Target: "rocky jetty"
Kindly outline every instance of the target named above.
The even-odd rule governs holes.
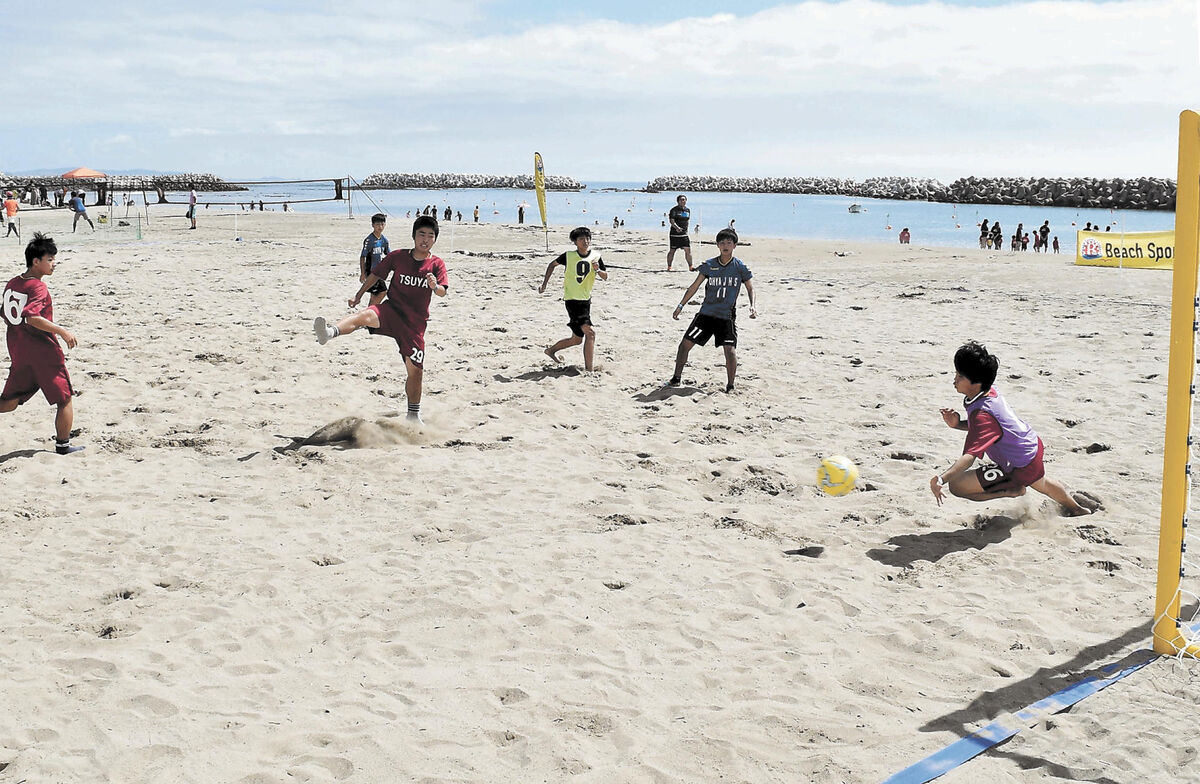
[[[532,190],[534,186],[533,175],[500,175],[377,173],[368,177],[359,183],[359,187],[366,189],[417,189],[436,190],[459,189],[515,189]],[[585,186],[571,177],[548,175],[546,179],[546,189],[558,191],[581,191]]]
[[[211,174],[185,173],[166,175],[116,175],[101,179],[67,179],[57,176],[14,176],[0,175],[0,183],[17,188],[42,187],[52,190],[63,187],[73,190],[95,191],[103,183],[108,191],[187,191],[192,184],[198,192],[244,191],[248,189],[227,182]]]
[[[748,178],[693,176],[658,177],[647,184],[646,191],[781,193],[835,195],[854,197],[956,203],[1000,204],[1118,209],[1174,210],[1177,186],[1173,180],[1157,178],[1120,179],[1076,178],[961,178],[946,186],[938,180],[907,177],[883,177],[861,180],[810,177],[792,178]]]

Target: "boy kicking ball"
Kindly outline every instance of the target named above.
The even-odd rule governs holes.
[[[726,392],[733,392],[737,365],[736,356],[737,335],[736,326],[736,303],[742,284],[746,286],[750,307],[749,316],[753,319],[757,317],[751,270],[733,254],[738,242],[738,236],[734,230],[726,228],[717,233],[715,240],[721,255],[704,262],[697,267],[698,274],[673,312],[673,319],[678,320],[683,309],[695,294],[702,283],[706,286],[703,304],[686,331],[679,345],[674,373],[667,385],[678,386],[691,349],[696,345],[705,345],[711,336],[715,346],[724,348],[727,374]]]
[[[1017,418],[993,385],[998,369],[998,359],[979,343],[972,341],[959,348],[954,357],[955,372],[954,389],[964,396],[967,419],[951,409],[941,408],[942,418],[949,427],[967,432],[963,455],[946,471],[930,479],[930,488],[939,506],[944,499],[944,487],[953,495],[975,501],[1023,496],[1029,486],[1060,504],[1068,516],[1088,515],[1095,510],[1095,502],[1085,496],[1077,496],[1091,505],[1085,507],[1059,483],[1046,477],[1043,462],[1044,444],[1028,424]],[[969,471],[975,460],[986,457],[994,463]]]
[[[429,317],[429,308],[433,293],[444,298],[448,292],[448,279],[444,261],[431,253],[439,232],[437,220],[430,216],[420,216],[413,223],[413,248],[393,252],[384,257],[365,278],[355,296],[348,301],[351,308],[356,307],[365,293],[377,283],[391,275],[386,300],[340,320],[334,325],[329,325],[322,316],[314,320],[314,329],[318,343],[324,346],[329,340],[365,327],[370,333],[391,336],[398,345],[407,370],[405,389],[408,406],[407,420],[421,424],[420,405],[422,393],[425,343],[424,334]]]
[[[7,346],[11,362],[9,375],[0,396],[0,413],[10,412],[29,400],[40,390],[50,404],[57,407],[55,422],[57,453],[65,455],[80,451],[85,447],[70,445],[70,438],[73,421],[73,390],[66,367],[64,354],[58,342],[60,337],[70,349],[78,345],[73,333],[54,322],[51,296],[43,278],[53,274],[56,264],[57,247],[54,240],[37,232],[25,249],[26,271],[6,283],[0,302],[3,318],[7,325]]]
[[[538,292],[543,294],[555,269],[559,265],[564,266],[564,292],[563,297],[567,312],[572,336],[559,341],[546,349],[544,353],[557,363],[561,362],[557,352],[583,343],[585,370],[592,372],[595,342],[595,332],[591,319],[591,294],[596,278],[607,280],[608,274],[600,253],[594,253],[590,246],[592,232],[586,227],[578,227],[570,232],[570,238],[577,250],[565,252],[549,263]]]

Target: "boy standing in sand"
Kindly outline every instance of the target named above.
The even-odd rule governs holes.
[[[8,192],[3,203],[3,207],[7,224],[7,231],[5,238],[16,232],[18,242],[20,237],[16,216],[19,209],[19,204],[12,192]]]
[[[7,347],[11,362],[8,378],[0,395],[0,413],[10,412],[29,400],[40,390],[51,405],[58,406],[55,421],[56,453],[65,455],[82,450],[81,446],[71,446],[70,438],[73,421],[73,391],[58,338],[62,339],[70,349],[78,344],[72,333],[54,322],[51,296],[42,278],[53,274],[56,264],[57,246],[51,238],[36,232],[25,251],[27,269],[24,273],[8,281],[0,298],[0,309],[7,328]]]
[[[573,335],[557,342],[544,351],[556,363],[562,361],[557,355],[559,351],[582,343],[586,371],[593,371],[595,333],[590,314],[592,288],[596,278],[607,280],[608,274],[602,258],[590,248],[592,233],[587,227],[578,227],[570,232],[569,237],[577,249],[562,254],[549,263],[538,291],[543,294],[556,266],[564,266],[564,301],[568,315],[568,323]]]
[[[362,283],[381,260],[390,253],[389,243],[383,232],[386,225],[386,215],[377,212],[372,218],[372,232],[364,239],[360,255],[360,271],[359,279]],[[381,279],[367,291],[370,293],[369,305],[377,305],[383,301],[387,288]]]
[[[81,218],[87,221],[93,232],[95,228],[94,224],[87,214],[82,191],[72,193],[72,197],[69,203],[72,210],[75,213],[72,226],[72,232],[75,232],[78,222]]]
[[[669,236],[669,249],[667,259],[667,271],[671,270],[674,256],[677,250],[683,248],[689,271],[694,271],[690,242],[687,232],[688,224],[690,220],[690,211],[687,206],[687,197],[679,194],[676,206],[671,208],[668,214],[668,221],[670,225]]]
[[[678,320],[683,309],[697,291],[701,283],[705,283],[705,297],[698,314],[694,317],[678,347],[674,374],[668,383],[671,387],[678,385],[690,351],[696,344],[705,345],[710,337],[714,337],[714,346],[724,347],[727,375],[726,392],[733,392],[737,364],[735,351],[737,343],[736,318],[736,303],[741,286],[745,284],[750,304],[749,318],[757,318],[751,270],[741,261],[733,256],[739,238],[733,229],[723,229],[716,234],[716,242],[721,255],[703,262],[697,269],[698,274],[673,312],[673,319]]]
[[[959,348],[954,357],[955,374],[954,389],[964,396],[967,420],[952,409],[942,408],[940,413],[948,427],[968,431],[963,454],[948,470],[930,479],[930,488],[939,506],[944,499],[944,488],[956,496],[976,501],[1023,496],[1028,486],[1058,502],[1068,516],[1088,515],[1095,510],[1097,503],[1083,494],[1071,495],[1063,485],[1046,477],[1043,463],[1044,445],[1036,433],[1013,413],[993,385],[998,369],[998,358],[977,342],[971,341]],[[969,471],[975,460],[986,457],[994,463]]]
[[[423,382],[424,334],[429,317],[429,306],[433,293],[444,298],[448,292],[447,272],[443,260],[431,253],[439,232],[437,220],[430,216],[419,216],[413,223],[413,249],[393,252],[384,257],[368,275],[353,298],[349,300],[349,307],[356,307],[365,293],[378,282],[392,276],[385,301],[342,319],[334,325],[329,325],[322,316],[314,320],[314,330],[319,344],[323,345],[332,339],[365,326],[371,334],[383,334],[396,340],[408,373],[405,388],[408,406],[408,420],[421,425],[420,408]]]

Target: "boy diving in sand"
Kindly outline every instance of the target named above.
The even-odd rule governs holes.
[[[944,488],[956,496],[976,501],[1023,496],[1028,486],[1049,497],[1061,505],[1068,516],[1088,515],[1099,505],[1083,494],[1071,495],[1063,485],[1045,476],[1043,442],[1028,424],[1016,417],[1003,398],[993,386],[998,370],[998,358],[977,342],[971,341],[959,348],[954,357],[954,389],[963,395],[967,419],[952,409],[942,408],[941,415],[947,426],[967,432],[963,453],[949,469],[930,480],[930,489],[938,504],[944,502]],[[993,464],[970,470],[975,461],[986,456]]]

